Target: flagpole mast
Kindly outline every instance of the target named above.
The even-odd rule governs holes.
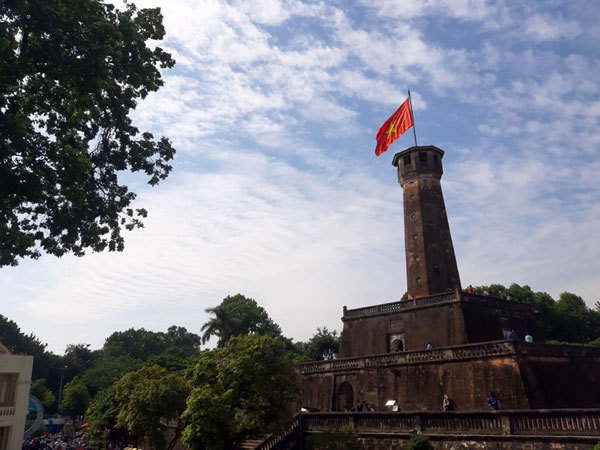
[[[417,147],[418,146],[417,141],[415,124],[413,112],[412,103],[410,92],[410,90],[408,90],[409,103],[410,107],[410,112],[413,125],[413,131],[415,143],[415,147]]]

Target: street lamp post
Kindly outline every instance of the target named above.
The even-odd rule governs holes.
[[[64,367],[60,369],[61,373],[61,376],[59,390],[58,404],[58,408],[59,410],[60,406],[62,396],[62,392],[64,373],[65,369],[67,369],[67,366],[64,366]]]

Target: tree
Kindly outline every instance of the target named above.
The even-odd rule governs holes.
[[[62,358],[63,363],[63,367],[67,367],[67,374],[65,378],[66,380],[70,380],[76,376],[80,376],[87,370],[93,366],[99,356],[99,352],[90,350],[90,344],[71,344],[66,347],[65,353]]]
[[[125,375],[115,386],[116,398],[120,408],[117,417],[117,426],[127,427],[130,432],[147,440],[154,449],[159,450],[165,449],[172,450],[183,428],[183,423],[180,419],[180,415],[186,409],[186,399],[189,393],[188,383],[178,374],[169,372],[164,368],[157,366],[149,366]],[[174,435],[167,447],[165,440],[165,432],[168,428],[164,422],[174,422]]]
[[[580,296],[567,292],[563,292],[560,296],[558,301],[554,305],[554,310],[555,314],[552,331],[552,338],[561,341],[577,343],[586,343],[600,336],[600,313],[588,308],[584,301]]]
[[[305,345],[304,343],[303,360],[308,361],[314,361],[323,359],[323,355],[327,353],[330,349],[335,353],[339,352],[340,339],[336,330],[330,331],[325,327],[318,327],[316,332]]]
[[[149,184],[154,186],[167,177],[172,167],[168,164],[175,152],[167,138],[155,139],[151,133],[141,132],[133,125],[129,114],[148,93],[157,90],[163,83],[159,69],[173,67],[175,61],[159,47],[152,49],[146,46],[147,40],[161,40],[165,33],[159,8],[138,10],[129,2],[122,11],[99,0],[6,0],[0,3],[0,161],[0,265],[16,265],[21,257],[39,258],[42,251],[58,256],[71,252],[80,257],[88,249],[95,251],[121,251],[123,247],[122,228],[129,230],[143,226],[141,219],[148,213],[143,209],[133,210],[130,206],[136,195],[119,181],[118,174],[128,171],[145,173]]]
[[[101,448],[108,448],[108,442],[112,434],[117,434],[121,431],[126,433],[126,430],[119,429],[116,425],[117,415],[119,411],[119,406],[116,397],[114,388],[111,386],[98,392],[90,402],[86,415],[87,422],[90,426],[86,430],[86,442],[99,448],[102,444],[106,444]]]
[[[198,355],[186,356],[185,352],[176,347],[171,347],[164,352],[158,355],[151,355],[144,364],[144,366],[151,366],[156,365],[164,368],[171,372],[181,371],[193,366],[197,361]]]
[[[140,360],[145,360],[151,355],[156,355],[161,353],[166,350],[169,346],[165,338],[164,333],[150,331],[143,328],[137,329],[131,328],[121,332],[115,332],[106,338],[103,348],[105,355],[116,357],[125,355]]]
[[[300,390],[298,376],[282,342],[279,338],[253,334],[231,338],[223,348],[203,352],[199,357],[199,361],[189,375],[189,380],[192,390],[187,402],[187,408],[182,417],[186,424],[182,437],[183,442],[193,448],[220,449],[229,448],[234,441],[279,432],[292,421],[291,404],[298,399]]]
[[[173,325],[168,328],[166,335],[166,340],[170,348],[174,348],[178,350],[179,354],[183,357],[188,357],[197,354],[201,345],[201,338],[196,334],[189,332],[186,328]]]
[[[536,292],[534,295],[534,305],[538,327],[538,328],[542,335],[548,338],[554,334],[553,330],[554,326],[553,324],[557,322],[556,313],[554,309],[555,300],[547,293],[543,292]]]
[[[55,397],[51,390],[47,388],[46,384],[45,379],[39,379],[32,381],[30,389],[30,393],[39,399],[42,403],[45,408],[51,406],[55,401]]]
[[[158,355],[172,348],[177,348],[183,357],[191,356],[198,353],[200,345],[200,336],[190,332],[184,327],[170,326],[167,333],[150,331],[143,328],[137,329],[131,328],[125,331],[112,333],[105,341],[103,348],[104,354],[108,356],[117,356],[126,355],[137,359],[144,360],[148,359],[152,355]]]
[[[45,352],[46,344],[42,343],[34,334],[27,335],[23,333],[15,322],[0,314],[0,340],[12,353],[22,353],[34,356],[37,356]]]
[[[499,284],[493,284],[489,286],[479,286],[474,288],[474,292],[480,294],[486,293],[493,296],[501,297],[506,296],[513,301],[529,303],[533,305],[539,330],[546,339],[558,343],[574,343],[595,345],[596,339],[600,338],[600,310],[589,308],[581,297],[564,291],[556,302],[550,295],[544,292],[535,292],[527,285],[521,286],[513,282],[508,289]]]
[[[212,336],[218,337],[217,347],[222,349],[230,338],[234,336],[247,335],[253,333],[272,336],[281,336],[281,329],[268,315],[264,308],[260,307],[254,299],[248,298],[238,293],[233,296],[228,296],[224,298],[220,305],[204,310],[208,313],[215,315],[210,319],[200,329],[205,332],[202,336],[202,343],[206,343]]]
[[[521,286],[513,282],[508,289],[506,289],[504,293],[509,296],[513,300],[525,303],[534,304],[535,302],[535,294],[528,285]]]
[[[204,311],[215,316],[211,318],[202,326],[201,331],[204,332],[202,336],[202,343],[205,344],[212,336],[216,336],[218,339],[217,344],[217,348],[222,348],[233,334],[233,326],[232,319],[222,304],[211,308],[206,308]]]
[[[90,398],[89,393],[86,387],[80,379],[77,377],[65,385],[61,402],[59,406],[59,410],[61,414],[71,417],[81,416],[85,413],[88,407]]]
[[[418,434],[414,434],[410,439],[407,448],[409,450],[431,450],[432,446],[428,437],[424,435]]]
[[[32,379],[45,378],[47,386],[57,394],[60,378],[59,369],[61,367],[61,358],[58,356],[46,351],[47,344],[41,342],[33,333],[29,334],[23,333],[15,322],[0,314],[0,341],[12,352],[16,354],[25,354],[34,356],[34,362],[32,374]]]
[[[363,447],[360,442],[358,433],[349,425],[338,429],[330,430],[309,435],[306,440],[306,449],[309,450],[361,450]]]
[[[103,428],[114,428],[116,424],[116,418],[119,411],[119,405],[117,401],[114,388],[111,386],[98,392],[90,402],[86,415],[89,423],[94,430],[93,431]]]
[[[140,360],[124,355],[117,357],[107,357],[101,360],[93,367],[89,369],[82,375],[81,380],[88,388],[91,394],[93,395],[111,386],[125,374],[132,371],[138,370],[144,363]]]

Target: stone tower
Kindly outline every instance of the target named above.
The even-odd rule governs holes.
[[[451,291],[461,287],[440,181],[443,172],[442,161],[444,151],[434,146],[416,146],[395,154],[392,164],[398,169],[398,179],[403,191],[406,263],[408,299],[413,299]]]

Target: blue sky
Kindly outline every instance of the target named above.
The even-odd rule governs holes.
[[[137,176],[127,176],[138,194],[137,206],[149,209],[145,229],[127,233],[125,252],[57,258],[47,256],[0,270],[4,314],[17,322],[25,332],[35,332],[54,351],[62,353],[67,344],[86,342],[96,349],[111,332],[131,327],[162,330],[175,323],[198,333],[207,316],[203,309],[218,304],[225,295],[239,293],[255,298],[291,338],[305,340],[320,326],[341,330],[341,309],[398,300],[406,290],[401,189],[391,163],[394,153],[413,145],[412,130],[401,136],[383,156],[374,157],[375,133],[412,90],[418,143],[445,149],[443,188],[462,284],[519,283],[557,296],[565,290],[580,294],[591,307],[599,298],[600,248],[597,235],[600,218],[600,94],[599,71],[600,5],[594,1],[527,2],[470,0],[410,1],[245,1],[137,0],[139,7],[162,6],[167,34],[161,46],[170,50],[178,63],[174,69],[164,73],[165,86],[139,104],[134,116],[139,128],[170,137],[178,151],[171,177],[157,188],[149,188]]]

